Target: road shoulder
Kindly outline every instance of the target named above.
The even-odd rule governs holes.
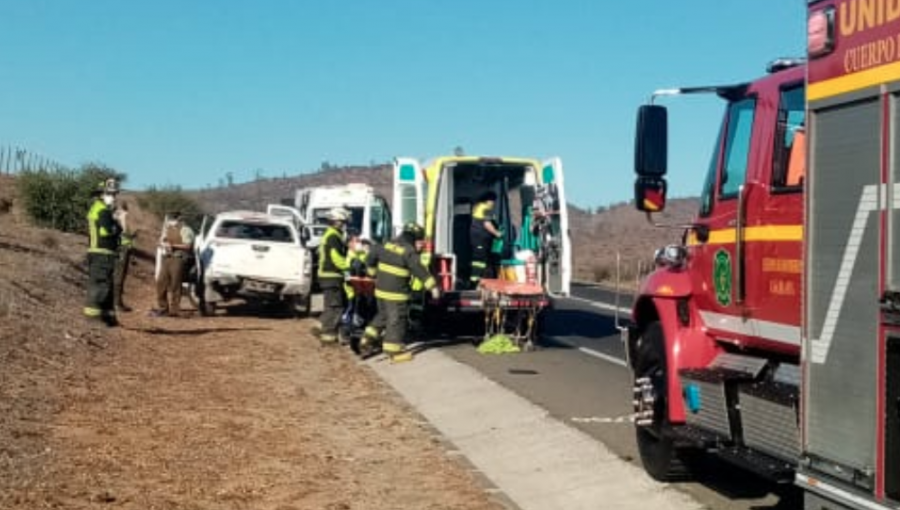
[[[698,509],[702,506],[682,493],[648,478],[642,471],[620,459],[599,442],[549,416],[546,411],[487,378],[472,368],[456,361],[437,349],[421,353],[413,363],[392,365],[384,361],[372,361],[368,364],[420,413],[482,473],[523,510],[585,509],[610,508],[624,509],[639,508]]]

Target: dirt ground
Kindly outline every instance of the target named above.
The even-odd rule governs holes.
[[[347,350],[321,348],[309,334],[311,320],[255,317],[253,310],[239,307],[213,318],[159,319],[145,315],[152,304],[150,267],[146,261],[134,266],[128,294],[136,312],[122,315],[123,329],[112,331],[90,327],[79,318],[84,292],[84,238],[30,228],[13,214],[0,212],[0,509],[32,509],[48,508],[345,510],[352,509],[502,509],[483,489],[479,481],[457,462],[450,459],[419,417],[405,408],[368,368],[359,364]]]

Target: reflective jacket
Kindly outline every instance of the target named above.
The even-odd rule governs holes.
[[[321,239],[318,256],[318,277],[320,281],[343,281],[345,272],[349,269],[350,264],[347,255],[347,247],[343,239],[342,233],[333,227],[328,227]]]
[[[389,301],[408,301],[411,293],[411,277],[422,281],[424,289],[428,290],[436,286],[436,281],[422,263],[419,255],[412,244],[402,239],[402,237],[382,245],[373,245],[367,258],[366,263],[370,275],[376,276],[375,291],[375,297]]]
[[[115,254],[119,246],[120,230],[118,223],[114,220],[112,212],[108,206],[100,199],[96,199],[92,204],[87,215],[89,230],[89,253]]]

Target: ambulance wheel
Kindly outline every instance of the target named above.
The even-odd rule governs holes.
[[[645,426],[636,426],[636,436],[639,453],[645,470],[653,479],[664,482],[691,479],[691,466],[696,458],[697,451],[676,445],[672,425],[667,418],[667,370],[664,334],[661,324],[657,321],[648,325],[639,341],[635,363],[635,379],[648,377],[653,387],[655,399],[653,405],[653,424]]]

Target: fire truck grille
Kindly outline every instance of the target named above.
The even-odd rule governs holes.
[[[739,395],[744,442],[749,447],[785,460],[796,460],[800,454],[799,434],[796,409],[792,406],[785,405],[761,398],[742,391]]]
[[[700,401],[700,408],[696,413],[686,409],[686,423],[691,426],[714,432],[726,438],[731,438],[727,409],[725,393],[723,384],[682,377],[682,386],[694,385],[699,391]]]

